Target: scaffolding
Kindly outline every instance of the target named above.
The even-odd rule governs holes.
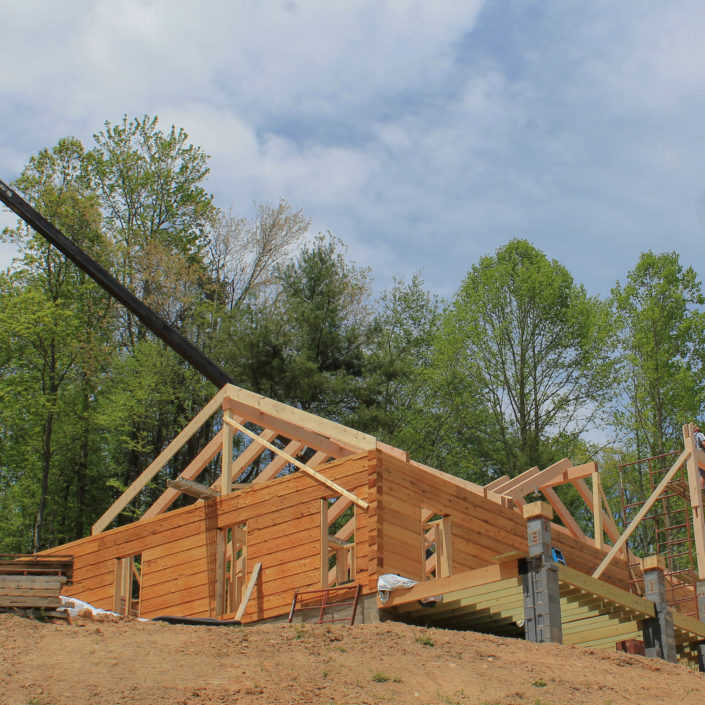
[[[664,558],[666,566],[667,601],[670,606],[688,615],[699,616],[696,595],[697,567],[687,470],[684,465],[666,485],[659,497],[633,534],[628,544],[630,549],[637,555],[658,555]],[[653,494],[666,475],[680,451],[674,451],[619,465],[619,477],[623,527],[627,527]],[[633,558],[630,566],[635,567],[639,563]]]

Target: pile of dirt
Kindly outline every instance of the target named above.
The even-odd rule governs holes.
[[[284,704],[369,705],[380,703],[395,705],[459,704],[599,705],[677,703],[681,705],[701,705],[705,700],[705,676],[685,667],[631,655],[559,646],[537,645],[473,633],[417,628],[395,623],[351,627],[335,625],[285,625],[250,627],[198,627],[131,621],[97,623],[83,620],[60,624],[44,623],[0,613],[0,702],[4,705],[109,705],[126,704],[173,705]]]

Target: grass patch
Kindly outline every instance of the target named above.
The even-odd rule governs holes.
[[[373,674],[372,679],[373,681],[378,683],[382,683],[386,682],[390,680],[390,676],[387,675],[382,672],[378,671]]]
[[[432,639],[429,635],[425,634],[420,634],[415,639],[418,643],[424,646],[433,647],[434,643]]]

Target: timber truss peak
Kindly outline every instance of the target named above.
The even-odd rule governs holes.
[[[166,511],[187,487],[193,492],[200,491],[203,497],[208,494],[206,486],[194,487],[195,481],[206,467],[217,455],[221,454],[221,475],[212,487],[222,496],[233,492],[234,481],[268,449],[274,453],[274,457],[253,480],[253,484],[273,479],[290,463],[340,496],[331,509],[331,515],[337,518],[353,503],[363,509],[367,509],[367,503],[328,479],[314,468],[325,462],[377,448],[377,442],[374,437],[227,383],[216,395],[215,395],[93,525],[92,534],[100,534],[157,475],[214,414],[223,410],[223,426],[177,478],[192,484],[178,483],[167,488],[140,519],[148,519]],[[233,458],[233,438],[238,432],[254,440],[237,457]],[[246,422],[264,429],[258,434],[245,427]],[[274,444],[275,439],[284,439],[288,442],[283,450]],[[305,463],[298,459],[307,449],[312,457]]]
[[[512,479],[505,475],[485,485],[484,490],[511,502],[518,509],[524,507],[526,495],[541,492],[563,523],[566,531],[576,538],[586,543],[593,543],[598,548],[603,549],[605,532],[614,543],[619,539],[620,533],[614,521],[610,507],[601,485],[600,472],[596,462],[589,462],[574,467],[569,459],[563,459],[542,470],[535,466]],[[593,515],[595,530],[594,540],[587,537],[556,493],[555,488],[565,484],[573,485]],[[592,488],[584,481],[591,478]]]
[[[639,564],[639,559],[633,555],[623,541],[601,484],[600,471],[596,462],[589,462],[574,467],[569,459],[563,459],[542,470],[535,466],[514,478],[503,476],[487,484],[483,488],[488,498],[493,499],[498,496],[519,510],[524,506],[527,495],[541,492],[562,522],[564,526],[554,525],[557,530],[565,532],[586,544],[592,544],[603,552],[608,549],[604,541],[605,533],[614,544],[606,556],[601,567],[601,573],[618,553],[626,558],[634,579],[634,565]],[[565,484],[572,484],[593,515],[594,531],[594,538],[587,537],[554,489]],[[585,481],[591,479],[591,488]]]

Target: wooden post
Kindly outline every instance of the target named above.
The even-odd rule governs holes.
[[[221,617],[225,611],[225,583],[226,561],[225,561],[227,542],[227,530],[222,530],[218,529],[216,533],[216,575],[214,617],[217,618]]]
[[[451,516],[446,516],[442,518],[438,528],[436,549],[438,557],[437,569],[437,573],[436,577],[446,577],[452,575],[452,548],[451,525]]]
[[[221,458],[221,496],[224,496],[232,492],[233,433],[233,426],[226,422],[233,419],[233,415],[231,409],[224,409],[223,414],[223,444]]]
[[[552,561],[551,532],[550,521],[553,517],[553,508],[543,501],[524,505],[523,514],[527,522],[528,557],[526,561],[526,568],[523,576],[524,598],[525,632],[526,640],[541,643],[562,643],[562,624],[558,575],[558,565]]]
[[[650,556],[644,559],[644,574],[645,596],[655,604],[656,617],[644,620],[642,626],[645,648],[645,656],[653,658],[661,658],[670,662],[676,663],[676,648],[673,615],[667,604],[664,573],[665,569],[665,560],[659,556]]]
[[[705,580],[705,522],[703,502],[702,481],[699,466],[701,461],[705,461],[703,454],[697,447],[694,437],[693,424],[683,426],[684,446],[685,450],[690,452],[687,464],[687,472],[693,523],[693,532],[695,540],[697,563],[697,572],[698,580]]]
[[[594,527],[594,535],[595,547],[601,550],[603,547],[604,541],[602,521],[602,510],[601,481],[599,471],[592,472],[592,493],[593,505]]]
[[[320,568],[320,580],[322,588],[328,588],[329,584],[328,577],[328,552],[329,548],[328,533],[328,500],[323,498],[320,502],[320,559],[321,563]]]

